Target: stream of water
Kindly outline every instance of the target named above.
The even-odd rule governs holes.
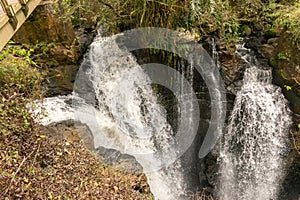
[[[267,200],[276,199],[279,191],[281,182],[284,175],[284,158],[288,151],[289,143],[289,128],[291,124],[290,112],[287,106],[288,104],[282,93],[280,88],[272,84],[272,73],[271,69],[260,68],[255,66],[255,59],[249,56],[247,51],[244,55],[240,55],[249,66],[244,73],[243,84],[241,89],[237,94],[236,98],[223,139],[221,142],[220,157],[220,169],[219,171],[220,175],[218,197],[223,200]],[[245,48],[240,49],[245,50]]]
[[[97,37],[92,44],[89,52],[81,65],[74,87],[74,92],[70,95],[47,98],[42,102],[36,104],[35,113],[43,112],[47,115],[40,115],[39,122],[44,125],[70,120],[78,121],[90,127],[94,140],[95,148],[100,147],[117,150],[123,153],[133,155],[142,166],[147,177],[150,188],[156,199],[165,200],[191,199],[188,195],[189,190],[188,176],[183,166],[189,165],[188,161],[181,159],[177,159],[177,150],[172,148],[175,143],[173,130],[167,119],[166,109],[160,104],[151,86],[150,78],[144,72],[142,68],[130,52],[120,48],[113,40]],[[283,170],[284,165],[283,156],[288,145],[288,130],[291,120],[286,102],[279,88],[271,84],[272,76],[270,69],[260,69],[247,61],[250,67],[246,69],[241,90],[237,94],[235,103],[224,136],[221,140],[219,161],[220,165],[220,181],[218,195],[221,200],[263,200],[276,199],[281,179],[284,175]],[[192,123],[193,110],[197,108],[193,98],[189,96],[184,101],[191,111],[186,120]],[[178,95],[185,96],[191,93],[183,90]],[[190,70],[190,76],[193,81],[193,70]],[[216,50],[213,57],[217,58]],[[107,60],[114,60],[108,63]]]
[[[152,192],[157,199],[189,199],[187,196],[188,187],[185,181],[185,177],[180,159],[177,159],[176,149],[172,149],[175,142],[174,137],[173,129],[167,121],[166,111],[164,107],[158,103],[157,96],[155,95],[151,86],[150,78],[145,74],[142,67],[137,64],[136,60],[130,52],[120,49],[113,39],[98,37],[92,44],[89,52],[81,66],[78,75],[77,81],[75,82],[73,94],[66,96],[59,96],[45,99],[42,103],[38,103],[38,108],[33,111],[37,113],[41,111],[41,107],[46,115],[39,118],[39,122],[44,125],[55,123],[70,119],[88,125],[93,135],[95,147],[104,147],[110,149],[115,149],[123,153],[133,155],[142,166],[143,170],[146,175]],[[182,95],[188,105],[193,109],[194,102],[189,99],[187,91],[182,91]],[[107,63],[107,60],[115,60],[111,63]],[[109,70],[105,68],[109,65]]]

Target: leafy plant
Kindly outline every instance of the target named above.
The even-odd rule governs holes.
[[[30,128],[32,120],[26,108],[26,103],[33,99],[39,98],[42,94],[41,85],[42,80],[42,75],[35,67],[35,62],[32,61],[30,56],[31,56],[32,49],[27,50],[20,46],[11,46],[9,45],[3,52],[1,55],[3,59],[0,62],[0,108],[0,117],[1,121],[0,130],[2,130],[2,134],[8,134],[12,132],[23,132]]]
[[[36,44],[35,47],[38,51],[42,53],[43,56],[48,56],[48,54],[51,48],[55,47],[56,45],[56,43],[54,42],[48,43],[42,42],[40,42]]]
[[[207,35],[212,33],[216,33],[220,38],[229,43],[234,42],[237,38],[239,30],[239,23],[237,19],[236,13],[235,13],[227,0],[221,0],[209,1],[203,0],[201,1],[191,1],[191,12],[190,14],[192,23],[194,28],[199,28],[202,35]]]
[[[287,60],[287,58],[284,54],[280,52],[280,53],[277,54],[277,58],[280,60]]]
[[[292,90],[292,86],[286,85],[283,86],[286,88],[287,92],[288,91]]]

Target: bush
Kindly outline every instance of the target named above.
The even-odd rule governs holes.
[[[30,56],[32,51],[19,46],[9,45],[0,54],[0,127],[2,135],[0,136],[8,136],[19,135],[31,132],[34,127],[34,122],[26,108],[26,104],[34,99],[40,98],[42,96],[41,83],[43,79],[41,73],[34,67],[35,63],[31,60]]]
[[[42,80],[42,75],[37,68],[32,66],[36,64],[30,58],[32,50],[28,50],[19,46],[8,45],[2,52],[0,56],[0,110],[3,112],[0,112],[1,125],[0,130],[7,133],[12,131],[16,133],[19,132],[26,132],[25,128],[29,128],[31,120],[28,112],[26,109],[26,104],[34,99],[39,99],[42,95],[42,91],[41,86]]]
[[[35,63],[31,59],[31,54],[32,50],[28,50],[20,46],[13,45],[9,44],[0,54],[0,134],[0,185],[0,193],[2,197],[8,190],[4,191],[4,188],[9,188],[12,184],[18,171],[16,170],[17,166],[20,166],[24,159],[37,146],[39,134],[38,126],[34,123],[33,119],[27,109],[26,104],[34,99],[41,97],[42,92],[41,88],[42,76],[40,72],[34,67]]]

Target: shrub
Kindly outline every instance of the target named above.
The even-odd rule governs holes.
[[[300,50],[300,3],[295,3],[292,5],[286,5],[281,8],[278,12],[278,16],[275,21],[275,26],[278,27],[283,27],[287,28],[287,32],[289,32],[293,41],[294,45],[296,45]]]
[[[24,132],[31,131],[33,121],[32,120],[29,113],[26,108],[26,104],[33,99],[41,97],[42,92],[41,88],[42,76],[40,72],[34,67],[35,63],[30,58],[32,50],[28,50],[19,46],[9,45],[0,53],[0,122],[1,120],[0,129],[3,135],[16,134],[21,134]]]

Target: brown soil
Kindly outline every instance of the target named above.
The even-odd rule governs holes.
[[[106,166],[98,161],[83,145],[81,141],[66,137],[61,138],[42,135],[40,130],[38,135],[32,135],[25,133],[24,135],[0,134],[0,193],[1,199],[101,199],[105,200],[112,199],[135,199],[152,199],[144,174],[135,175],[118,171]]]

